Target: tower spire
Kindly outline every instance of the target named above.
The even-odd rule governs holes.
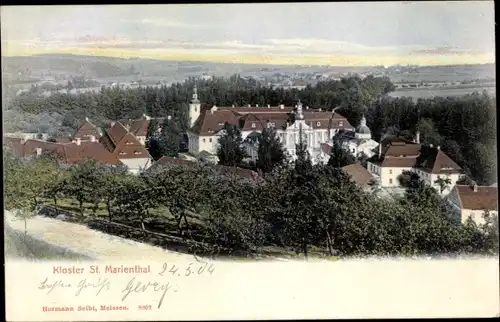
[[[193,93],[191,102],[194,103],[199,103],[198,95],[197,90],[197,86],[195,81],[194,86]]]
[[[297,106],[297,110],[296,119],[299,120],[304,120],[303,110],[302,108],[302,104],[299,98]]]

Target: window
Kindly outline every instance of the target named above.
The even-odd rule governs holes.
[[[389,174],[392,174],[392,170],[393,169],[389,170]],[[391,178],[391,180],[392,180],[392,179]]]
[[[197,112],[197,107],[195,107],[194,110],[194,112]]]
[[[251,126],[252,128],[256,128],[256,124],[254,123],[252,123]]]
[[[205,144],[206,140],[204,137],[202,140]]]
[[[123,152],[120,152],[119,155],[125,155],[127,153]]]
[[[128,141],[127,140],[126,145],[131,145],[134,143],[129,141]]]
[[[209,142],[212,142],[212,138],[211,139],[210,137]]]
[[[136,151],[133,153],[136,155],[142,154],[142,152]]]
[[[393,180],[391,179],[389,179],[389,184],[393,184]]]
[[[341,121],[337,124],[341,127],[343,126],[343,121]]]
[[[321,126],[321,122],[318,121],[316,124],[317,126]]]

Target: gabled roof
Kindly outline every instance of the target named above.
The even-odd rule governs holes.
[[[83,121],[73,137],[76,138],[85,139],[89,139],[90,136],[94,136],[95,138],[99,138],[101,135],[98,129],[95,125],[90,122],[88,118],[84,118],[86,119]]]
[[[207,110],[202,111],[199,117],[196,121],[190,131],[199,135],[213,135],[224,127],[225,122],[232,124],[237,124],[238,122],[239,115],[233,111],[228,109],[222,110],[212,111],[209,109],[205,109]]]
[[[146,136],[150,121],[145,118],[141,118],[143,119],[135,120],[131,123],[129,131],[135,135],[136,136]]]
[[[460,203],[462,209],[473,210],[483,210],[498,211],[498,187],[484,186],[477,186],[477,191],[474,191],[474,186],[460,185],[456,185],[455,188],[457,190]]]
[[[109,129],[105,130],[103,137],[101,137],[101,143],[111,152],[113,152],[118,144],[122,139],[128,132],[128,131],[121,122],[114,122]]]
[[[421,146],[419,158],[418,156],[417,161],[416,167],[424,170],[431,173],[436,174],[456,173],[461,171],[461,167],[456,164],[452,159],[439,149],[433,147],[425,146]]]
[[[149,172],[155,171],[161,168],[162,166],[167,165],[183,165],[192,166],[196,164],[196,162],[178,158],[166,156],[162,156],[162,157],[153,163],[146,171]]]
[[[83,141],[78,145],[74,143],[55,143],[32,139],[26,141],[24,144],[20,142],[14,143],[16,144],[14,154],[18,157],[29,157],[37,155],[37,149],[41,149],[42,153],[47,152],[51,152],[60,156],[65,163],[71,164],[76,163],[84,159],[93,159],[102,164],[110,164],[115,165],[122,164],[120,160],[112,153],[105,149],[105,147],[98,142]]]
[[[351,179],[359,185],[363,187],[368,186],[369,183],[374,179],[370,172],[360,164],[359,163],[355,163],[343,167],[342,169],[344,169],[351,177]]]
[[[294,122],[294,115],[291,108],[279,109],[281,108],[270,108],[264,107],[254,108],[250,107],[246,108],[218,108],[213,110],[209,109],[203,110],[190,131],[199,135],[212,135],[220,130],[226,122],[236,125],[241,129],[245,131],[258,130],[260,131],[267,127],[268,122],[274,123],[274,127],[284,129],[290,124]],[[304,112],[304,116],[306,123],[316,129],[342,128],[349,129],[354,129],[345,117],[337,113],[326,112],[322,111],[313,111],[309,110]]]
[[[426,146],[394,137],[387,139],[382,140],[382,157],[374,156],[371,161],[383,167],[417,168],[430,173],[437,174],[443,174],[460,173],[462,169],[453,160],[437,147]]]

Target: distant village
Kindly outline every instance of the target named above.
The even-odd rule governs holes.
[[[195,85],[189,107],[189,128],[185,135],[187,139],[187,149],[176,158],[165,156],[155,162],[146,148],[148,128],[152,118],[146,115],[137,120],[116,120],[103,129],[98,128],[88,118],[81,120],[78,130],[71,136],[48,141],[48,135],[43,133],[4,133],[4,143],[16,157],[27,158],[39,156],[47,152],[58,153],[66,164],[73,164],[85,159],[93,159],[102,164],[126,166],[130,172],[136,174],[153,169],[162,164],[193,164],[200,162],[217,164],[218,141],[223,134],[225,123],[236,125],[241,131],[244,147],[249,157],[247,161],[255,161],[257,157],[258,139],[264,128],[275,128],[277,137],[287,153],[290,160],[294,161],[296,147],[302,134],[313,164],[327,163],[336,137],[344,151],[358,158],[362,156],[368,160],[364,166],[357,162],[343,168],[359,186],[368,189],[374,185],[380,188],[379,197],[386,198],[403,193],[405,189],[398,178],[406,171],[416,173],[426,184],[435,188],[449,203],[463,223],[470,217],[478,223],[482,223],[484,209],[497,213],[497,186],[457,185],[464,175],[461,167],[437,146],[421,144],[418,130],[411,141],[391,136],[383,138],[381,142],[374,141],[364,115],[358,127],[353,127],[345,117],[335,111],[327,111],[303,105],[299,100],[295,106],[261,106],[257,105],[203,108]],[[227,171],[249,178],[260,180],[259,175],[252,170],[219,166]],[[443,187],[439,184],[440,179],[445,179],[450,183]],[[161,125],[165,119],[158,119]]]

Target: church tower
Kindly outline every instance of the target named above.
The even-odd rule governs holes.
[[[194,91],[192,97],[191,103],[189,105],[189,116],[188,114],[189,120],[189,128],[191,128],[194,124],[200,115],[201,105],[199,100],[198,97],[196,83],[194,86]]]
[[[366,123],[366,119],[364,115],[363,115],[359,126],[356,130],[355,136],[357,139],[361,139],[370,140],[371,138],[371,132]]]

